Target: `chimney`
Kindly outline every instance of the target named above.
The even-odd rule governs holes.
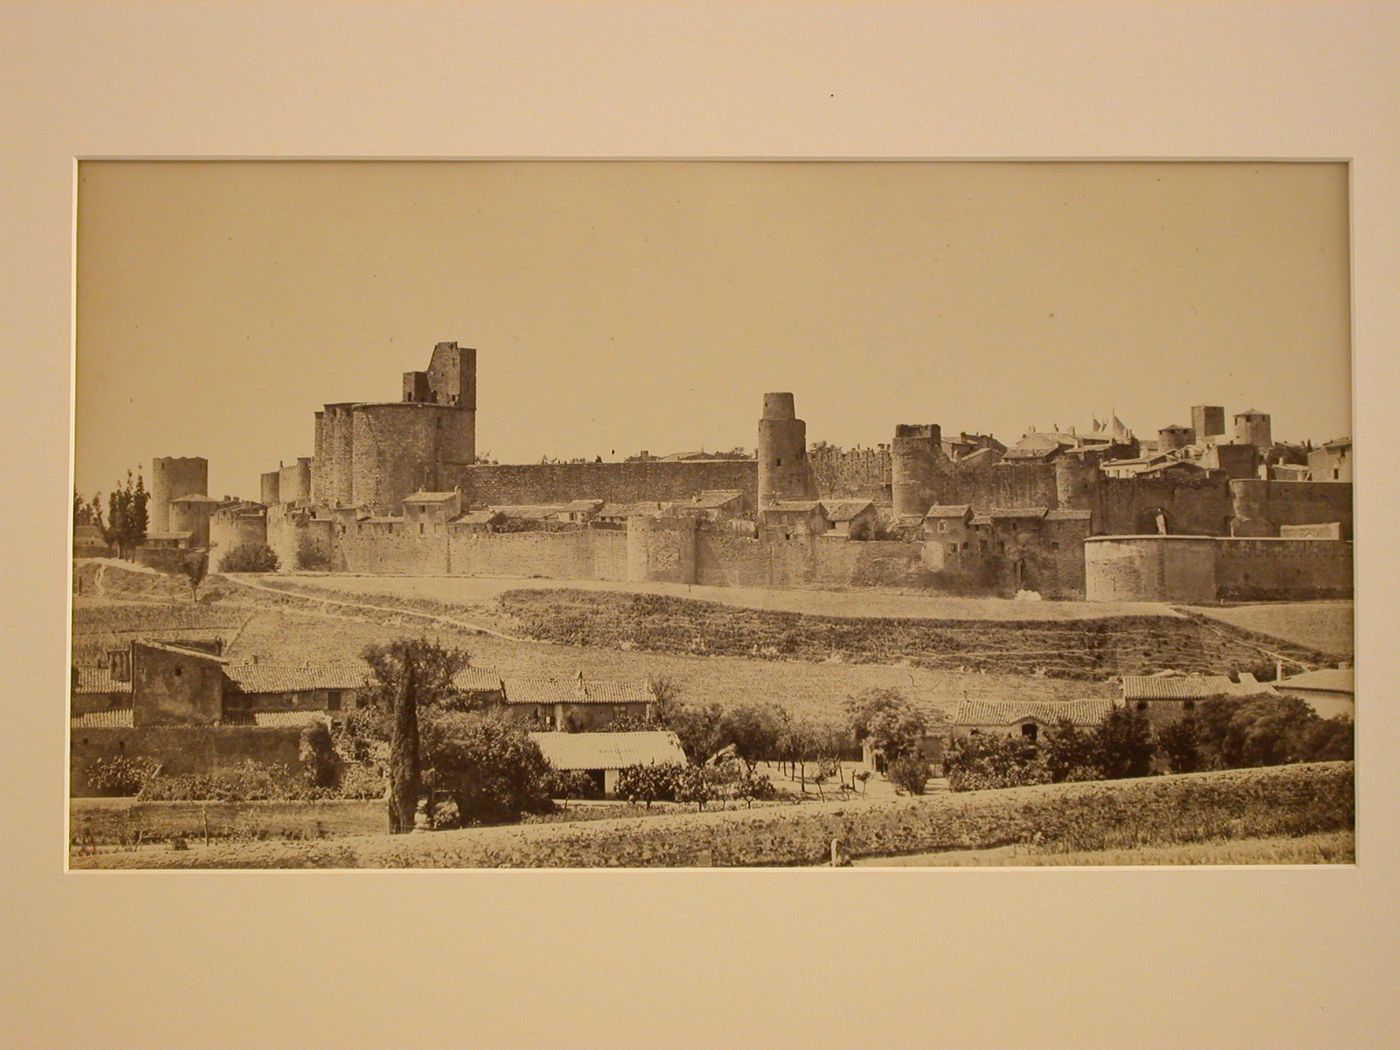
[[[1275,682],[1280,682],[1283,678],[1283,667],[1282,660],[1276,659],[1275,666]]]

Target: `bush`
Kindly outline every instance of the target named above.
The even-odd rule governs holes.
[[[299,539],[296,554],[296,562],[299,569],[316,571],[321,570],[329,570],[331,566],[329,552],[315,541],[310,534],[303,534]]]
[[[151,758],[119,755],[111,758],[98,758],[92,763],[88,775],[89,786],[104,794],[123,796],[138,795],[159,772],[160,764]]]
[[[1186,717],[1163,727],[1157,731],[1157,745],[1171,772],[1180,773],[1194,772],[1202,768],[1202,757],[1200,751],[1200,738],[1195,718]]]
[[[1035,747],[1019,739],[1004,736],[977,734],[955,742],[944,757],[951,791],[965,791],[1022,786],[1052,782],[1053,778],[1049,768]]]
[[[432,813],[432,826],[434,830],[446,830],[460,827],[460,812],[456,803],[450,799],[438,802],[434,805]]]
[[[305,774],[311,786],[319,788],[332,788],[336,786],[340,765],[340,761],[334,747],[328,723],[319,722],[302,729],[299,738],[299,760],[305,764]]]
[[[1097,764],[1106,779],[1146,776],[1150,771],[1155,748],[1150,722],[1144,715],[1126,708],[1114,707],[1105,717],[1095,732],[1094,736]]]
[[[1277,765],[1298,762],[1348,759],[1352,756],[1353,736],[1351,720],[1343,717],[1322,720],[1304,701],[1293,697],[1263,695],[1249,698],[1216,697],[1204,701],[1198,709],[1197,722],[1202,751],[1213,765],[1228,768]]]
[[[630,765],[619,770],[617,785],[617,796],[632,803],[644,803],[648,808],[653,801],[674,801],[681,771],[689,767],[665,763]]]
[[[865,741],[890,760],[917,753],[928,730],[927,720],[900,690],[875,688],[867,690],[847,702],[848,723],[855,739]]]
[[[912,795],[922,795],[927,781],[932,772],[930,764],[923,758],[915,754],[908,754],[895,759],[887,765],[886,772],[887,777],[898,788]]]
[[[267,544],[255,543],[241,543],[230,550],[220,559],[219,570],[223,572],[267,573],[277,571],[280,563],[276,554]]]
[[[523,813],[544,813],[553,809],[546,783],[551,770],[538,747],[518,725],[496,716],[454,712],[437,714],[421,723],[424,779],[436,791],[456,803],[463,824],[491,824],[517,821]]]
[[[336,791],[312,785],[291,773],[286,766],[264,764],[251,759],[246,759],[233,768],[211,774],[183,774],[171,776],[156,775],[144,782],[137,796],[141,801],[303,801],[336,797]]]
[[[589,799],[599,797],[600,793],[592,777],[582,770],[559,770],[551,768],[545,778],[545,788],[551,799]]]
[[[719,781],[721,777],[715,767],[691,765],[680,767],[675,780],[675,798],[677,802],[688,803],[693,802],[697,804],[698,810],[703,811],[706,803],[719,797]]]

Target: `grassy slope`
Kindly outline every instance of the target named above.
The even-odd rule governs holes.
[[[1340,657],[1348,657],[1354,653],[1354,610],[1352,602],[1320,602],[1314,603],[1245,605],[1241,606],[1191,608],[1191,612],[1204,615],[1233,627],[1250,631],[1262,636],[1302,646],[1315,647]]]
[[[1350,830],[1354,827],[1353,764],[1324,764],[1158,777],[1132,781],[1063,784],[875,802],[811,804],[644,819],[600,820],[574,824],[537,824],[402,836],[378,835],[314,842],[250,843],[165,853],[152,851],[73,858],[76,867],[529,867],[808,865],[821,862],[833,838],[841,839],[853,857],[986,848],[1024,843],[1065,850],[1135,849],[1225,839],[1242,840]]]
[[[1059,866],[1309,864],[1347,864],[1355,862],[1355,834],[1351,831],[1334,831],[1300,836],[1213,841],[1170,846],[1088,851],[1049,851],[1026,846],[1008,846],[982,850],[861,858],[853,863],[865,867]]]
[[[1098,680],[1114,675],[1151,673],[1162,668],[1213,673],[1261,669],[1272,660],[1246,632],[1195,617],[1174,618],[1141,616],[1059,621],[982,621],[824,617],[740,609],[714,603],[651,595],[632,595],[556,589],[508,591],[501,603],[526,636],[554,642],[709,655],[788,657],[820,661],[836,651],[851,662],[908,662],[928,667]],[[1326,659],[1322,653],[1272,640],[1270,647],[1315,664]]]

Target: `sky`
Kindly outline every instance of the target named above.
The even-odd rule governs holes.
[[[160,455],[207,457],[211,495],[258,496],[258,474],[313,452],[313,412],[326,402],[399,400],[402,372],[426,368],[434,343],[452,340],[478,349],[477,452],[501,462],[754,447],[763,392],[793,391],[810,440],[867,448],[890,440],[896,423],[933,422],[1014,442],[1030,427],[1084,428],[1113,411],[1142,437],[1174,422],[1189,425],[1193,403],[1271,412],[1276,439],[1323,441],[1349,433],[1351,407],[1347,173],[1344,165],[1300,163],[430,162],[100,162],[79,165],[74,483],[89,495]]]

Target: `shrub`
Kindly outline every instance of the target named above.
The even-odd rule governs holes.
[[[630,765],[619,770],[617,785],[617,793],[619,797],[634,803],[643,803],[649,808],[652,801],[674,801],[681,771],[687,767],[677,764],[665,764],[658,763]]]
[[[1046,733],[1040,749],[1040,754],[1054,782],[1103,779],[1099,768],[1097,734],[1094,730],[1086,731],[1076,726],[1067,718],[1062,718]]]
[[[955,742],[944,757],[951,791],[964,791],[1011,787],[1053,782],[1051,772],[1035,747],[1019,739],[997,735],[977,734]]]
[[[271,547],[261,543],[241,543],[230,550],[220,559],[219,570],[225,572],[267,573],[276,571],[279,567],[279,559]]]
[[[143,789],[159,772],[160,764],[151,758],[120,755],[110,758],[98,758],[92,763],[88,775],[88,781],[91,787],[105,794],[124,796],[129,795],[138,795]]]
[[[1202,757],[1200,751],[1200,739],[1195,718],[1186,717],[1163,727],[1157,731],[1157,745],[1172,772],[1183,773],[1194,772],[1202,768]]]
[[[545,778],[545,789],[552,799],[588,799],[598,797],[600,793],[592,777],[582,770],[559,770],[551,768]]]
[[[675,801],[686,803],[693,802],[697,804],[698,810],[703,811],[706,803],[719,797],[719,775],[714,767],[690,765],[678,768],[675,783]]]
[[[315,571],[330,569],[331,565],[329,553],[325,548],[315,542],[314,538],[309,534],[304,534],[299,538],[296,553],[296,564],[299,569]]]
[[[460,812],[456,803],[450,799],[438,802],[434,805],[432,813],[432,826],[434,830],[445,830],[460,827]]]
[[[519,726],[499,717],[456,712],[437,714],[422,724],[425,778],[435,790],[456,802],[463,823],[504,823],[518,820],[522,813],[544,813],[553,808],[546,785],[550,769],[538,747]]]
[[[887,778],[897,787],[912,795],[922,795],[927,781],[932,772],[930,764],[918,754],[902,755],[889,763],[886,769]]]
[[[286,766],[265,764],[246,758],[235,767],[210,774],[182,774],[171,776],[155,775],[143,783],[137,797],[143,801],[300,801],[335,797],[336,791],[311,785],[291,773]]]
[[[1352,751],[1352,728],[1350,720],[1345,718],[1322,719],[1303,701],[1293,697],[1263,695],[1244,699],[1225,697],[1210,698],[1200,705],[1197,716],[1202,750],[1217,765],[1227,768],[1276,765],[1297,762],[1350,758]]]
[[[876,688],[867,690],[847,702],[847,718],[854,739],[866,741],[891,761],[904,755],[917,753],[928,730],[927,722],[922,714],[900,690]]]
[[[1097,764],[1106,779],[1145,776],[1150,772],[1155,747],[1150,723],[1144,715],[1126,708],[1114,707],[1105,717],[1094,733]]]
[[[305,764],[305,774],[311,786],[319,788],[332,788],[336,786],[340,764],[339,758],[334,747],[329,727],[324,721],[303,728],[299,736],[299,760]]]

